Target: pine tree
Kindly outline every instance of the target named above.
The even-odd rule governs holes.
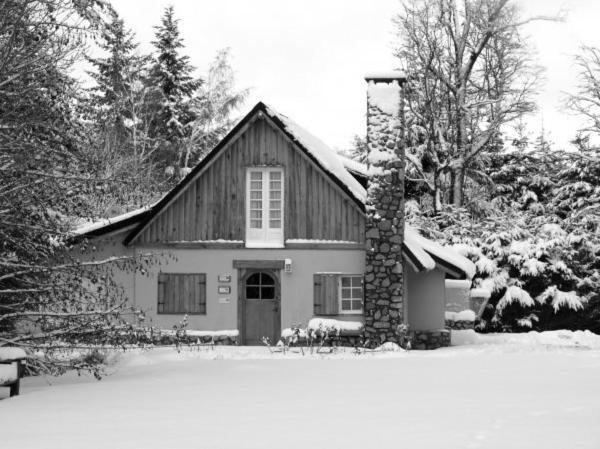
[[[165,9],[160,26],[156,26],[155,40],[153,44],[156,49],[150,82],[157,87],[159,95],[156,106],[158,111],[152,127],[153,136],[163,138],[167,144],[165,157],[167,164],[181,163],[181,152],[177,147],[178,143],[187,135],[186,125],[191,122],[194,118],[189,102],[193,95],[202,84],[201,80],[193,77],[194,67],[190,64],[188,56],[180,54],[184,46],[178,27],[178,20],[174,19],[174,7],[170,6]]]
[[[96,70],[88,72],[97,84],[92,89],[92,100],[95,104],[94,111],[95,119],[102,130],[109,146],[114,149],[124,143],[130,133],[128,129],[132,126],[131,102],[130,93],[137,76],[144,62],[144,58],[139,56],[136,51],[138,46],[131,31],[127,30],[122,19],[118,17],[115,13],[110,24],[103,31],[99,46],[108,55],[98,58],[87,58]]]

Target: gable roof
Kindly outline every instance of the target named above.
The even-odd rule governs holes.
[[[199,175],[201,171],[217,157],[222,149],[226,147],[250,121],[254,117],[258,114],[264,114],[291,140],[319,167],[328,175],[330,179],[344,191],[356,204],[363,211],[366,198],[366,191],[354,177],[347,171],[335,152],[319,139],[298,125],[286,116],[277,112],[262,102],[258,102],[252,109],[193,169],[192,171],[159,201],[152,208],[148,215],[143,218],[138,225],[125,239],[123,243],[127,245],[132,242],[153,219],[167,206]]]
[[[93,237],[110,233],[128,227],[133,227],[132,231],[128,234],[123,243],[127,246],[152,220],[162,210],[192,181],[249,122],[257,114],[264,114],[318,166],[364,211],[366,199],[366,190],[351,173],[367,178],[368,171],[365,165],[338,154],[319,139],[287,117],[260,101],[227,135],[212,151],[196,165],[192,171],[159,201],[153,205],[80,228],[75,231],[75,235]],[[452,250],[444,247],[422,236],[413,228],[406,226],[403,254],[417,271],[428,271],[433,269],[439,264],[455,275],[470,278],[475,274],[475,268],[471,261]]]

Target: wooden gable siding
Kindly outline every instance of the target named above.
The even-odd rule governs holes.
[[[314,239],[364,242],[364,215],[350,198],[328,178],[326,174],[304,154],[281,132],[264,118],[254,122],[225,148],[217,158],[168,206],[143,230],[136,240],[139,244],[180,241],[217,240],[245,240],[245,206],[246,168],[253,166],[282,166],[284,170],[285,185],[284,194],[284,239]]]

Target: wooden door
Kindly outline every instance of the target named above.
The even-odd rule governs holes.
[[[246,345],[262,345],[265,336],[272,344],[276,344],[280,337],[280,308],[281,298],[279,278],[274,270],[246,270],[243,280],[240,295],[243,316],[242,325],[242,343]]]

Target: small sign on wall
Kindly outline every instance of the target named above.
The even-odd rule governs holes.
[[[229,274],[220,274],[218,277],[218,282],[223,283],[227,283],[231,282],[231,275]]]
[[[222,297],[218,299],[218,302],[221,304],[229,304],[230,302],[230,298],[226,297]]]
[[[218,286],[218,293],[221,294],[230,294],[231,292],[231,287],[229,286]]]

